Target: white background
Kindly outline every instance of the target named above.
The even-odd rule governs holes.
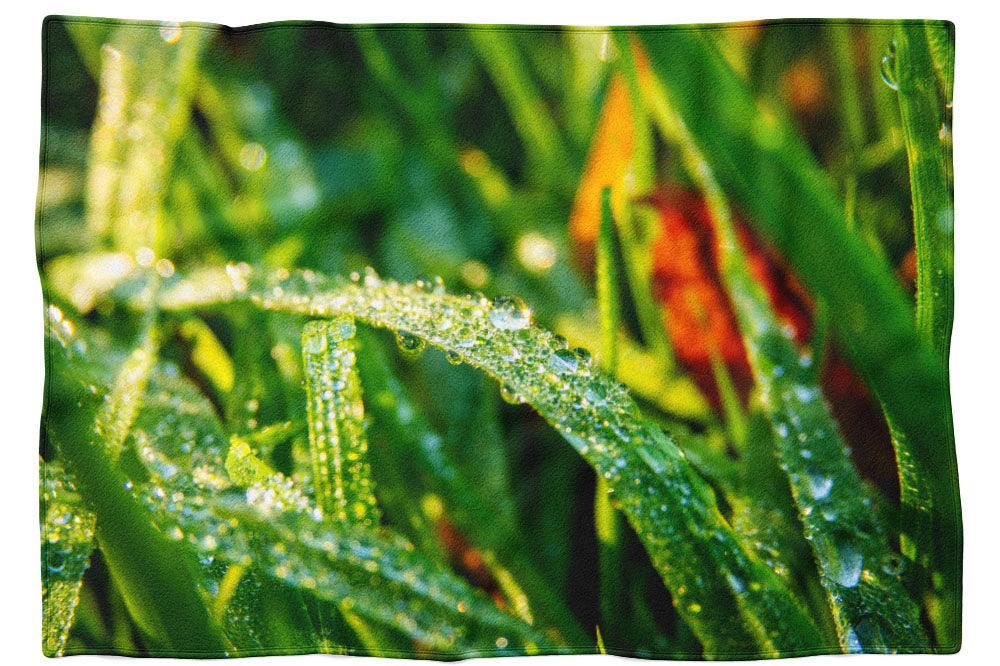
[[[867,1],[841,0],[807,4],[800,1],[706,2],[582,1],[496,0],[487,3],[464,0],[366,0],[343,7],[340,3],[285,0],[258,4],[176,0],[148,3],[103,0],[39,2],[36,6],[17,0],[3,4],[0,34],[0,185],[0,226],[8,236],[0,238],[0,442],[0,512],[0,653],[2,662],[20,665],[44,660],[40,650],[40,594],[37,507],[37,445],[43,381],[41,292],[35,265],[34,218],[39,142],[41,20],[47,14],[60,14],[215,22],[233,26],[282,19],[310,19],[340,22],[456,22],[601,25],[703,22],[793,17],[946,18],[957,23],[957,70],[953,129],[956,183],[956,317],[951,370],[965,525],[965,575],[964,650],[956,657],[896,656],[896,663],[946,659],[952,664],[978,663],[995,650],[992,641],[998,634],[1000,565],[998,561],[998,431],[1000,363],[998,359],[997,269],[1000,264],[1000,215],[998,85],[1000,78],[998,12],[986,2]],[[610,659],[595,657],[510,658],[503,666],[567,665],[573,661]],[[256,658],[252,663],[317,664],[327,656]],[[338,657],[339,663],[394,664],[390,660]],[[107,657],[73,657],[73,666],[109,662]],[[831,664],[844,657],[805,657],[812,664]],[[871,663],[884,657],[862,656],[849,658]]]

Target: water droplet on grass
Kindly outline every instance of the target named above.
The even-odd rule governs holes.
[[[898,91],[899,85],[896,76],[896,64],[897,66],[895,42],[889,45],[888,51],[882,56],[880,71],[883,82],[893,90]]]
[[[494,299],[489,315],[490,322],[498,329],[511,331],[526,328],[531,323],[531,312],[519,298],[512,296],[501,296]]]
[[[859,584],[863,568],[863,555],[851,541],[844,541],[837,546],[837,557],[832,575],[835,581],[843,587],[852,588]]]
[[[551,370],[559,374],[571,374],[576,372],[579,367],[579,359],[577,355],[574,351],[563,348],[555,351],[551,354],[548,361],[548,365]]]
[[[809,489],[813,498],[818,500],[826,498],[832,490],[834,480],[830,477],[819,475],[814,475],[809,477]]]
[[[896,576],[901,575],[905,567],[905,562],[904,558],[897,554],[893,553],[888,553],[882,557],[882,568],[885,573],[892,576]]]
[[[523,398],[510,386],[506,384],[501,386],[500,393],[503,400],[509,404],[518,405],[524,402]]]
[[[426,345],[425,340],[407,332],[401,331],[396,334],[396,341],[399,349],[406,353],[415,354],[422,352]]]

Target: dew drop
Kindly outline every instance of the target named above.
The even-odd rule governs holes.
[[[452,365],[460,365],[462,362],[462,356],[456,352],[452,351],[446,351],[445,356],[446,360]]]
[[[881,565],[884,572],[891,576],[896,576],[901,575],[905,567],[905,561],[900,555],[893,553],[888,553],[883,556]]]
[[[500,393],[503,400],[509,404],[517,405],[523,403],[524,401],[511,386],[505,384],[501,386]]]
[[[310,335],[305,341],[305,351],[311,354],[318,354],[324,352],[327,346],[327,340],[325,335]]]
[[[889,45],[888,51],[882,56],[880,71],[883,82],[893,90],[898,91],[899,85],[896,76],[896,53],[895,44],[894,42]]]
[[[490,322],[498,329],[510,331],[526,328],[531,322],[531,312],[520,298],[512,296],[498,296],[493,302],[489,315]]]
[[[841,586],[851,588],[857,586],[860,581],[863,568],[863,555],[854,544],[849,541],[845,541],[837,546],[837,559],[833,578]]]
[[[418,354],[424,350],[426,344],[424,340],[410,333],[403,331],[396,333],[396,341],[399,349],[405,352],[413,354]]]
[[[579,359],[575,352],[564,348],[559,348],[550,355],[548,365],[551,370],[559,374],[571,374],[576,372],[579,367]]]
[[[592,381],[590,385],[585,389],[584,396],[587,401],[592,405],[599,407],[607,403],[608,399],[608,394],[607,389],[603,383],[599,381]]]
[[[501,353],[501,357],[504,361],[509,362],[514,362],[518,360],[521,356],[521,355],[517,348],[511,345],[507,345],[502,348]]]
[[[820,475],[811,475],[809,478],[809,489],[813,498],[818,500],[826,498],[830,493],[833,486],[833,478]]]

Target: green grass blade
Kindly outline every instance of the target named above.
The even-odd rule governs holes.
[[[661,87],[660,106],[671,107],[682,120],[726,192],[743,207],[756,231],[782,253],[810,292],[837,314],[830,322],[841,348],[878,398],[895,433],[897,463],[928,482],[924,485],[903,484],[903,514],[898,527],[909,536],[919,559],[940,575],[943,590],[958,590],[961,544],[960,510],[950,403],[945,369],[938,356],[914,326],[912,306],[889,266],[843,223],[843,208],[829,180],[783,110],[760,103],[702,32],[691,30],[671,34],[669,39],[654,40],[640,34]],[[954,647],[958,639],[953,627],[941,645]],[[948,617],[957,621],[954,591]]]
[[[606,188],[602,191],[601,204],[601,219],[596,248],[596,286],[601,336],[600,357],[606,371],[612,376],[617,375],[617,363],[618,357],[617,346],[620,323],[621,301],[618,289],[618,275],[615,248],[615,223],[612,209],[610,188]]]
[[[865,486],[853,465],[812,370],[783,329],[763,289],[752,277],[728,205],[709,167],[681,121],[674,122],[675,137],[691,175],[706,197],[718,240],[720,272],[734,308],[763,406],[772,426],[779,455],[820,570],[822,583],[828,592],[842,648],[846,651],[924,651],[929,646],[920,625],[920,612],[897,577],[882,570],[890,552],[881,526],[875,521]]]
[[[153,526],[149,512],[131,495],[125,479],[112,462],[108,444],[93,432],[99,406],[93,404],[93,398],[86,387],[94,385],[87,371],[71,367],[74,354],[70,352],[56,359],[53,365],[60,386],[79,386],[77,398],[68,397],[76,407],[63,406],[78,417],[53,428],[49,433],[66,465],[74,474],[83,503],[95,516],[97,541],[116,586],[121,593],[132,617],[156,650],[170,651],[201,650],[222,654],[230,648],[210,617],[203,598],[193,582],[192,569],[188,556]],[[60,348],[60,344],[50,341],[50,349]],[[49,404],[46,410],[53,410],[57,406]],[[82,343],[71,340],[71,347]]]
[[[925,28],[930,54],[940,87],[944,95],[947,109],[951,107],[954,79],[955,41],[955,31],[954,24],[947,22],[938,22],[926,21]]]
[[[93,513],[82,506],[73,483],[66,473],[56,464],[42,462],[40,473],[42,571],[43,589],[42,603],[43,613],[43,653],[47,656],[59,656],[63,654],[79,600],[83,576],[89,565],[90,556],[95,546],[95,519]]]
[[[893,52],[887,57],[886,70],[896,90],[908,158],[917,268],[916,291],[916,326],[947,368],[953,316],[953,237],[954,215],[951,177],[948,171],[950,160],[950,136],[944,136],[945,102],[950,103],[954,46],[945,25],[916,22],[896,26]],[[947,557],[954,559],[954,553],[946,552],[931,563],[931,544],[941,544],[942,540],[934,526],[925,521],[915,529],[904,530],[901,540],[904,554],[944,575],[930,578],[933,594],[940,598],[930,606],[939,642],[949,645],[956,640],[958,629],[958,580],[957,563],[950,566]],[[922,460],[912,453],[915,435],[908,431],[897,416],[889,414],[889,422],[899,454],[900,478],[904,504],[915,505],[917,517],[934,512],[940,514],[951,508],[935,497],[938,507],[918,503],[914,500],[931,495],[934,473],[929,476]],[[932,69],[942,76],[944,101],[931,75]],[[955,544],[942,545],[955,550]]]
[[[145,469],[149,481],[133,483],[138,496],[155,517],[158,526],[168,537],[163,548],[180,562],[190,556],[245,566],[323,604],[331,604],[392,628],[439,650],[480,649],[502,637],[514,648],[537,645],[544,639],[526,624],[498,610],[491,601],[462,580],[413,550],[406,541],[362,528],[324,520],[301,489],[261,460],[245,438],[235,437],[228,444],[212,407],[196,389],[167,368],[154,374],[129,439]],[[275,600],[258,598],[255,604],[268,604]],[[222,648],[205,649],[208,653],[223,654]]]
[[[832,57],[839,101],[840,123],[846,151],[847,164],[844,175],[845,222],[849,229],[855,228],[854,220],[857,201],[858,177],[861,153],[864,147],[866,135],[854,48],[854,30],[852,25],[831,22],[826,28],[832,51]]]
[[[208,446],[198,453],[164,440],[153,455],[143,456],[152,479],[144,494],[166,525],[173,525],[173,532],[198,553],[256,569],[317,600],[389,626],[438,650],[480,649],[501,635],[522,648],[541,640],[530,627],[501,612],[486,597],[417,552],[407,542],[362,528],[322,518],[305,496],[288,479],[261,461],[238,437],[233,440],[225,464],[233,481],[246,489],[243,497],[225,491],[231,487],[221,476],[205,473],[221,467],[221,453],[218,446]],[[172,491],[184,498],[179,504],[159,499]],[[487,642],[477,631],[493,635]]]
[[[896,27],[895,55],[889,62],[897,91],[909,166],[915,242],[917,261],[917,307],[916,311],[917,327],[945,362],[948,356],[953,316],[953,236],[954,214],[951,182],[947,170],[949,149],[941,137],[943,104],[933,77],[934,65],[933,54],[945,51],[947,44],[937,44],[937,51],[932,51],[929,38],[935,26],[910,23]]]
[[[594,512],[595,532],[598,544],[599,590],[601,621],[612,641],[627,641],[625,617],[628,597],[623,565],[623,529],[622,518],[611,504],[610,489],[606,480],[598,474],[595,486]],[[615,247],[615,222],[612,208],[610,187],[601,192],[601,215],[596,247],[596,287],[601,335],[600,354],[601,364],[611,377],[616,376],[618,355],[617,348],[621,308]]]
[[[508,507],[496,498],[483,496],[475,477],[464,471],[443,445],[443,437],[433,429],[405,386],[391,371],[391,360],[370,331],[364,338],[358,358],[358,365],[372,421],[373,455],[388,457],[387,463],[397,462],[406,471],[412,490],[417,493],[431,492],[444,505],[447,515],[470,540],[485,553],[492,553],[498,564],[506,569],[528,596],[531,614],[537,618],[536,624],[558,633],[563,643],[580,644],[586,637],[571,611],[549,582],[540,574],[530,555],[530,548]],[[427,520],[426,511],[418,519]]]
[[[308,418],[313,487],[317,504],[324,515],[332,519],[374,528],[379,524],[380,513],[373,489],[367,453],[368,445],[363,426],[364,408],[361,398],[361,387],[355,364],[355,325],[349,317],[307,323],[302,334],[302,344],[308,405]]]
[[[119,458],[124,447],[125,439],[139,412],[148,379],[156,358],[156,345],[155,336],[148,334],[143,341],[124,361],[96,417],[95,432],[101,439],[107,448],[110,459],[113,463]]]
[[[606,479],[676,601],[679,614],[692,627],[711,655],[741,654],[756,649],[774,653],[817,645],[818,632],[808,617],[770,570],[745,551],[717,509],[713,492],[689,464],[674,442],[656,426],[644,420],[624,389],[592,368],[587,351],[566,349],[550,332],[530,326],[530,314],[501,299],[493,306],[482,300],[447,295],[419,284],[406,285],[380,279],[370,271],[362,284],[327,279],[311,271],[289,274],[286,270],[258,276],[243,268],[234,280],[221,271],[199,276],[199,283],[215,282],[212,292],[228,300],[247,300],[266,310],[330,317],[349,315],[365,322],[416,337],[487,373],[499,382],[507,399],[531,404]],[[173,308],[190,303],[191,288],[178,284],[178,294],[167,294],[165,299]],[[738,612],[743,618],[742,626],[734,627],[732,619]],[[227,291],[219,280],[231,283]]]

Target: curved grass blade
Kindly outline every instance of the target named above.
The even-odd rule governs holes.
[[[65,648],[79,598],[83,576],[89,565],[89,558],[95,546],[95,516],[81,504],[74,485],[66,473],[56,464],[42,461],[40,474],[42,574],[43,586],[43,653],[47,656],[61,656]]]
[[[364,408],[361,398],[361,387],[355,364],[355,327],[351,318],[341,317],[336,319],[308,322],[302,332],[302,344],[306,383],[312,480],[316,503],[324,516],[334,520],[370,527],[378,527],[380,512],[373,490],[367,452],[368,445],[363,426]]]
[[[831,319],[833,330],[847,357],[877,395],[894,430],[897,459],[901,468],[909,464],[927,484],[910,488],[901,495],[904,509],[901,530],[914,533],[917,551],[954,591],[958,589],[961,545],[960,509],[950,402],[944,365],[914,327],[911,304],[884,259],[872,253],[861,238],[849,231],[843,221],[843,208],[830,181],[793,125],[780,110],[759,102],[702,31],[690,30],[655,40],[640,36],[656,76],[646,88],[648,102],[656,108],[665,107],[682,119],[722,187],[749,212],[748,220],[760,234],[779,249],[812,294],[822,299],[836,316]],[[956,649],[956,634],[943,642]]]
[[[145,405],[133,430],[133,442],[151,480],[141,486],[139,494],[156,515],[161,529],[204,559],[214,558],[253,568],[314,599],[335,604],[362,617],[388,626],[445,655],[459,651],[492,654],[499,641],[511,650],[531,650],[545,639],[529,626],[496,608],[492,601],[450,572],[416,552],[408,542],[367,529],[323,519],[306,497],[289,479],[267,467],[241,438],[234,438],[228,450],[216,417],[209,403],[186,381],[160,373],[148,390]],[[233,486],[226,469],[245,487]]]
[[[676,114],[715,173],[720,185],[752,214],[748,218],[758,232],[780,250],[810,291],[835,314],[830,323],[843,350],[879,399],[891,428],[901,480],[903,510],[897,526],[917,561],[931,570],[950,599],[945,602],[946,627],[939,640],[942,651],[956,651],[960,639],[957,633],[961,543],[961,520],[950,403],[945,366],[914,325],[911,305],[882,257],[875,255],[841,222],[842,209],[830,182],[788,118],[778,110],[759,103],[702,32],[692,31],[671,36],[671,40],[641,40],[648,50],[653,73],[646,87],[647,101],[655,110],[654,115],[668,139],[674,134],[672,115]],[[699,93],[708,85],[715,93],[708,97]]]
[[[358,358],[358,366],[373,423],[372,428],[379,453],[390,456],[408,471],[416,492],[432,491],[433,499],[443,503],[449,518],[482,552],[485,559],[495,559],[496,566],[507,570],[517,586],[524,589],[530,602],[527,613],[537,618],[536,624],[555,634],[559,643],[581,644],[588,639],[564,601],[537,569],[529,554],[531,546],[525,541],[509,504],[491,497],[485,497],[477,486],[475,477],[468,474],[443,445],[443,438],[431,426],[405,387],[391,371],[391,361],[370,332],[364,339]],[[426,478],[413,479],[413,471]]]
[[[891,556],[881,525],[876,522],[864,484],[853,465],[811,368],[811,357],[801,355],[772,310],[766,293],[751,275],[727,203],[709,167],[681,120],[674,120],[675,137],[689,171],[707,199],[718,242],[720,271],[741,330],[754,378],[761,392],[761,401],[776,436],[777,449],[821,573],[821,581],[828,591],[842,647],[846,651],[924,651],[929,646],[920,625],[920,612],[895,574],[882,570]]]
[[[674,597],[679,613],[703,642],[709,656],[778,653],[814,647],[820,641],[816,627],[772,572],[746,552],[718,510],[713,492],[690,465],[676,444],[653,424],[644,420],[625,390],[592,367],[587,351],[569,349],[549,332],[530,325],[530,314],[502,298],[493,306],[481,299],[445,295],[440,289],[381,280],[369,270],[363,284],[329,279],[310,271],[292,273],[282,270],[257,276],[247,267],[238,270],[235,281],[221,271],[198,278],[216,283],[212,290],[216,295],[226,291],[220,280],[231,282],[225,300],[247,300],[266,310],[330,317],[344,315],[421,339],[497,379],[507,399],[531,404],[608,481],[620,509],[628,518]],[[191,288],[180,286],[181,295],[168,294],[165,301],[177,308]],[[743,622],[734,628],[733,616],[743,617]]]

